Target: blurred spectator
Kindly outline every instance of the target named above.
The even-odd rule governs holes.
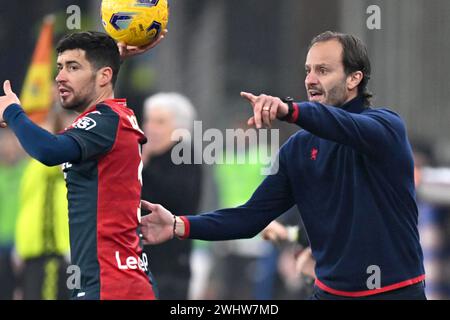
[[[313,257],[302,221],[300,220],[298,224],[294,226],[290,225],[284,225],[277,221],[272,221],[261,233],[263,238],[276,244],[280,251],[280,256],[278,262],[278,270],[284,285],[282,289],[284,292],[278,293],[282,299],[306,299],[311,296],[313,289],[313,285],[315,277],[314,266],[315,268],[315,261]],[[290,211],[297,209],[294,206]]]
[[[450,206],[446,205],[445,199],[439,199],[438,192],[434,191],[432,197],[428,197],[421,190],[437,184],[433,179],[427,178],[425,172],[430,170],[430,167],[435,165],[434,157],[430,145],[423,142],[416,141],[413,144],[415,183],[417,191],[417,203],[419,212],[418,223],[419,230],[424,256],[424,265],[426,273],[426,289],[427,298],[431,300],[446,299],[450,298],[449,282],[445,276],[446,260],[449,256],[448,247],[450,241],[446,233],[446,221],[449,221],[448,216]],[[450,200],[450,184],[447,184],[447,194],[446,198]],[[445,190],[445,183],[441,183],[440,188]]]
[[[186,143],[186,150],[191,150],[192,160],[193,155],[188,132],[191,132],[196,115],[195,109],[187,98],[177,93],[159,93],[148,98],[144,104],[144,120],[143,129],[149,141],[143,148],[143,158],[144,166],[142,175],[143,181],[142,198],[162,204],[175,213],[192,214],[198,211],[202,185],[202,169],[200,165],[190,164],[174,164],[172,157],[172,151],[177,142],[172,139],[175,129],[185,129],[177,133],[184,133],[182,143]],[[172,241],[156,246],[145,246],[144,250],[149,258],[149,266],[156,279],[160,299],[174,299],[183,300],[187,299],[191,274],[190,265],[190,256],[192,248],[192,239],[183,241]]]
[[[31,158],[26,167],[21,181],[20,194],[20,210],[16,227],[16,248],[18,256],[22,262],[21,273],[21,286],[23,300],[64,300],[69,298],[70,292],[66,285],[69,250],[68,212],[67,191],[62,171],[60,166],[48,167]],[[55,106],[49,115],[47,121],[41,126],[53,133],[59,132],[72,123],[76,115],[59,107]]]
[[[24,154],[15,136],[8,130],[1,130],[0,133],[0,224],[0,300],[12,300],[15,287],[15,275],[13,269],[13,262],[12,257],[14,244],[16,220],[19,208],[19,187],[21,178],[25,163],[24,158]]]
[[[295,272],[311,278],[315,278],[315,271],[314,273],[315,262],[312,256],[308,241],[303,227],[295,226],[285,226],[275,220],[270,223],[262,232],[261,234],[264,239],[271,241],[280,245],[283,242],[298,243],[299,248],[295,255],[297,257],[295,265]]]

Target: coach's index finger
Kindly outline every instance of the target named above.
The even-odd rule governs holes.
[[[246,99],[251,103],[252,103],[252,106],[256,101],[257,97],[254,95],[250,93],[246,92],[242,92],[240,93],[241,97],[242,97]]]

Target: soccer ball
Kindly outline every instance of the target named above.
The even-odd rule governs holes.
[[[167,26],[169,13],[169,8],[167,0],[102,0],[101,8],[102,22],[104,28],[107,33],[118,42],[124,42],[128,45],[137,46],[143,46],[152,42]]]

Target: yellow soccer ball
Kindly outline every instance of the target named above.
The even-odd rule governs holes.
[[[143,46],[152,42],[167,26],[169,14],[169,8],[167,0],[102,0],[101,9],[102,23],[105,30],[112,38],[119,42],[124,42],[128,45],[137,46]]]

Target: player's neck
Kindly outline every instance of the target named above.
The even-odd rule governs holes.
[[[105,90],[101,91],[97,98],[95,99],[91,105],[95,105],[103,101],[110,99],[114,99],[114,91],[110,88],[106,89],[105,87]]]
[[[79,110],[79,113],[83,113],[84,112],[91,107],[100,103],[106,100],[110,99],[114,99],[114,91],[111,89],[106,89],[101,92],[100,93],[96,98],[91,101],[86,105],[84,107],[82,110]]]

